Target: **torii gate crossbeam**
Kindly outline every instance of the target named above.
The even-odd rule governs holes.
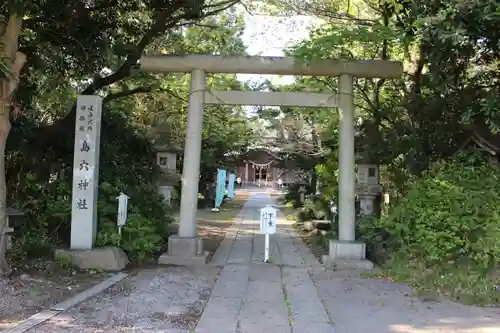
[[[201,55],[174,56],[170,55],[157,56],[145,56],[140,59],[140,69],[149,72],[190,72],[192,76],[188,108],[188,122],[185,145],[182,179],[181,209],[179,235],[169,237],[168,253],[160,257],[159,262],[163,263],[185,265],[206,264],[207,254],[203,252],[203,245],[196,232],[196,218],[204,104],[244,104],[249,103],[263,105],[289,105],[294,103],[305,106],[338,107],[340,115],[339,132],[339,240],[330,243],[329,261],[365,262],[365,244],[355,241],[355,169],[353,77],[374,78],[399,78],[403,73],[402,63],[379,60],[358,61],[348,60],[323,60],[309,64],[298,63],[291,57],[266,57],[238,56],[232,57]],[[206,91],[206,72],[217,73],[263,74],[318,76],[339,76],[338,95],[305,93],[298,94],[276,93],[271,94],[252,92],[215,92],[211,93]],[[298,101],[307,97],[308,101]],[[366,267],[366,263],[357,266]],[[238,95],[242,99],[238,103]]]

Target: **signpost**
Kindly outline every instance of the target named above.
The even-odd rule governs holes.
[[[123,193],[121,192],[119,196],[117,197],[118,203],[118,209],[117,222],[119,235],[121,236],[121,231],[122,227],[126,224],[127,216],[127,211],[128,201],[129,197]]]
[[[264,262],[269,262],[269,234],[276,234],[276,220],[277,210],[271,206],[268,205],[260,210],[260,232],[265,234],[265,255]]]

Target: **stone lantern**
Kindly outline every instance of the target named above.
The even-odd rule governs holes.
[[[173,191],[173,187],[180,179],[180,174],[176,171],[177,160],[177,156],[181,149],[175,147],[167,146],[158,146],[160,145],[154,147],[156,154],[156,162],[158,167],[160,168],[161,174],[157,182],[158,187],[158,191],[164,196],[167,203],[170,204],[172,196]]]
[[[381,193],[382,189],[379,183],[379,170],[378,165],[372,164],[358,164],[357,169],[357,175],[356,194],[358,195],[360,204],[360,214],[365,216],[374,214],[374,209],[376,197]]]
[[[303,203],[305,202],[305,196],[307,191],[304,185],[301,185],[298,191],[300,196],[300,202]]]

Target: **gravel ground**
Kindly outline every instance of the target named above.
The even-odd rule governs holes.
[[[9,278],[0,278],[0,330],[8,328],[36,313],[70,297],[102,281],[105,277],[100,273],[93,274],[85,273],[48,276],[31,274],[18,274]]]
[[[220,270],[216,268],[207,267],[203,268],[168,267],[143,269],[123,280],[103,293],[84,302],[67,312],[62,313],[41,325],[32,329],[27,333],[69,333],[140,332],[189,333],[195,327],[204,306],[208,299],[215,280]]]
[[[336,327],[338,333],[466,333],[500,333],[500,308],[483,308],[468,306],[446,301],[427,300],[411,296],[412,290],[404,285],[384,280],[361,278],[354,273],[342,272],[323,271],[313,273],[312,278],[323,301]]]

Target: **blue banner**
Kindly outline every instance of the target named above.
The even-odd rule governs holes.
[[[222,203],[224,196],[225,192],[226,174],[226,170],[224,169],[218,169],[217,182],[216,195],[215,204],[215,208],[219,208]]]
[[[233,199],[234,195],[235,179],[236,178],[234,173],[231,173],[229,176],[228,193],[228,197],[231,199]]]

